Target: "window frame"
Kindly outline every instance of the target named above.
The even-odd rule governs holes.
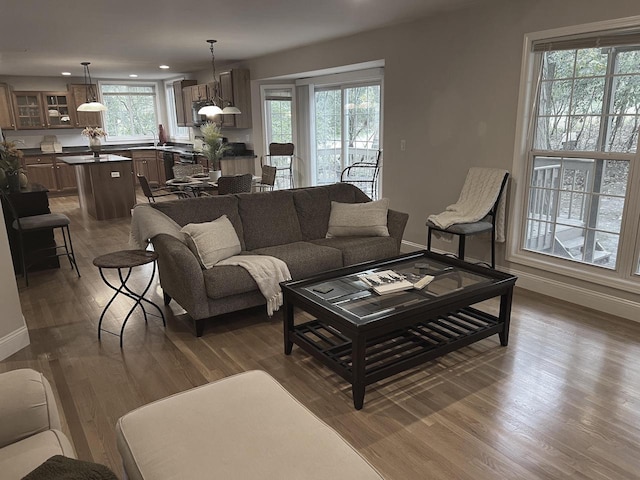
[[[515,185],[513,190],[508,242],[506,252],[506,260],[515,264],[519,264],[634,293],[640,293],[640,275],[638,271],[638,260],[640,256],[640,177],[640,148],[633,154],[599,152],[597,158],[630,159],[629,182],[625,197],[625,206],[626,212],[622,220],[620,235],[621,248],[619,249],[617,269],[613,270],[593,265],[576,262],[524,249],[528,189],[531,179],[533,156],[543,155],[544,151],[533,152],[533,127],[539,68],[538,56],[532,49],[534,42],[573,35],[583,35],[596,36],[600,33],[629,29],[637,29],[640,25],[640,16],[524,34],[521,71],[512,174]],[[561,156],[567,158],[574,156],[586,157],[584,152],[575,154],[571,151],[553,151],[553,156]]]
[[[184,76],[183,77],[163,81],[164,88],[167,119],[168,124],[167,124],[170,140],[177,142],[191,142],[191,131],[190,127],[181,127],[177,125],[177,115],[175,110],[176,108],[175,103],[173,83],[185,80]],[[181,129],[184,129],[186,135],[180,135],[178,134]],[[170,98],[169,92],[171,92],[171,96]]]
[[[106,138],[106,143],[110,143],[144,141],[157,141],[157,126],[160,122],[160,110],[158,92],[158,84],[154,81],[132,81],[104,80],[98,82],[101,97],[105,102],[105,97],[110,95],[109,93],[105,94],[103,91],[103,86],[108,85],[129,85],[143,87],[153,87],[154,107],[155,116],[156,120],[154,129],[146,134],[129,136],[120,136],[108,135]],[[106,128],[108,111],[104,113],[104,117],[103,122]]]
[[[264,152],[267,153],[269,145],[271,142],[271,122],[268,114],[266,92],[269,90],[291,90],[291,116],[292,138],[292,143],[297,146],[297,141],[296,104],[296,85],[292,83],[290,84],[262,84],[260,87],[261,100],[263,119],[263,130]]]

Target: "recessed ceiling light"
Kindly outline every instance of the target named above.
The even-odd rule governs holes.
[[[160,65],[159,68],[162,69],[168,69],[171,68],[167,65]]]
[[[139,76],[136,74],[130,74],[129,77],[133,78],[137,78]]]
[[[72,74],[69,72],[62,72],[60,73],[64,76],[69,76]]]

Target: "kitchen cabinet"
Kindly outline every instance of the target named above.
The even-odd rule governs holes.
[[[46,128],[44,117],[42,98],[39,91],[14,91],[12,95],[17,127],[19,129],[41,129]]]
[[[16,128],[11,97],[10,87],[6,84],[0,84],[0,128],[7,130]]]
[[[183,88],[183,100],[185,111],[185,126],[194,126],[193,111],[193,103],[197,101],[205,101],[208,97],[208,90],[206,84],[198,84]]]
[[[14,91],[12,95],[14,111],[16,118],[17,129],[69,128],[74,128],[75,108],[71,95],[67,92]]]
[[[99,127],[103,127],[101,112],[81,112],[75,111],[75,128],[83,128],[88,126]],[[68,88],[73,101],[73,105],[74,111],[80,105],[86,102],[87,96],[87,86],[83,84],[70,84]],[[93,84],[93,89],[97,92],[97,86]]]
[[[177,126],[186,126],[187,120],[191,118],[191,104],[185,104],[183,94],[183,89],[197,84],[196,80],[181,80],[173,83],[174,97],[175,103]]]
[[[155,185],[164,184],[165,180],[164,169],[164,164],[158,160],[157,152],[154,150],[134,150],[132,153],[133,166],[135,175],[141,174],[145,176],[151,185]]]
[[[222,115],[221,123],[222,127],[251,128],[252,124],[251,113],[251,104],[250,77],[248,69],[232,69],[231,71],[220,73],[219,79],[222,99],[225,107],[230,103],[239,109],[243,113],[235,115]]]
[[[38,155],[26,155],[23,159],[23,167],[30,183],[36,183],[45,186],[51,193],[58,193],[73,192],[77,190],[77,185],[75,173],[72,167],[56,159],[56,154],[42,154]]]

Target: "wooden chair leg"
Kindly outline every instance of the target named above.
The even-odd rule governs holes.
[[[428,227],[427,242],[427,250],[430,251],[431,251],[432,238],[432,232],[431,227]]]
[[[465,246],[466,236],[462,234],[458,236],[459,240],[458,251],[458,257],[460,260],[464,260],[465,250]]]

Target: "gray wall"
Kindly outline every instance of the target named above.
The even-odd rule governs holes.
[[[384,150],[383,195],[390,198],[392,208],[408,212],[410,216],[404,239],[422,246],[426,243],[425,219],[429,214],[441,212],[446,206],[456,201],[468,169],[472,166],[500,167],[512,170],[523,41],[525,33],[639,15],[640,5],[636,0],[585,1],[581,0],[490,0],[407,24],[399,25],[252,60],[248,64],[253,80],[381,59],[385,60],[384,113]],[[517,270],[580,286],[579,281],[541,272],[518,265]],[[472,257],[487,259],[487,243],[470,242],[469,253]],[[261,143],[260,118],[254,114],[254,142],[257,149]],[[638,296],[599,288],[604,292],[638,301]],[[259,89],[254,85],[254,112],[259,112]],[[499,245],[499,264],[510,267],[504,260],[504,245]],[[400,151],[400,139],[406,139],[406,151]],[[440,244],[435,246],[453,250],[455,246]],[[510,193],[512,198],[518,187],[513,183]]]

